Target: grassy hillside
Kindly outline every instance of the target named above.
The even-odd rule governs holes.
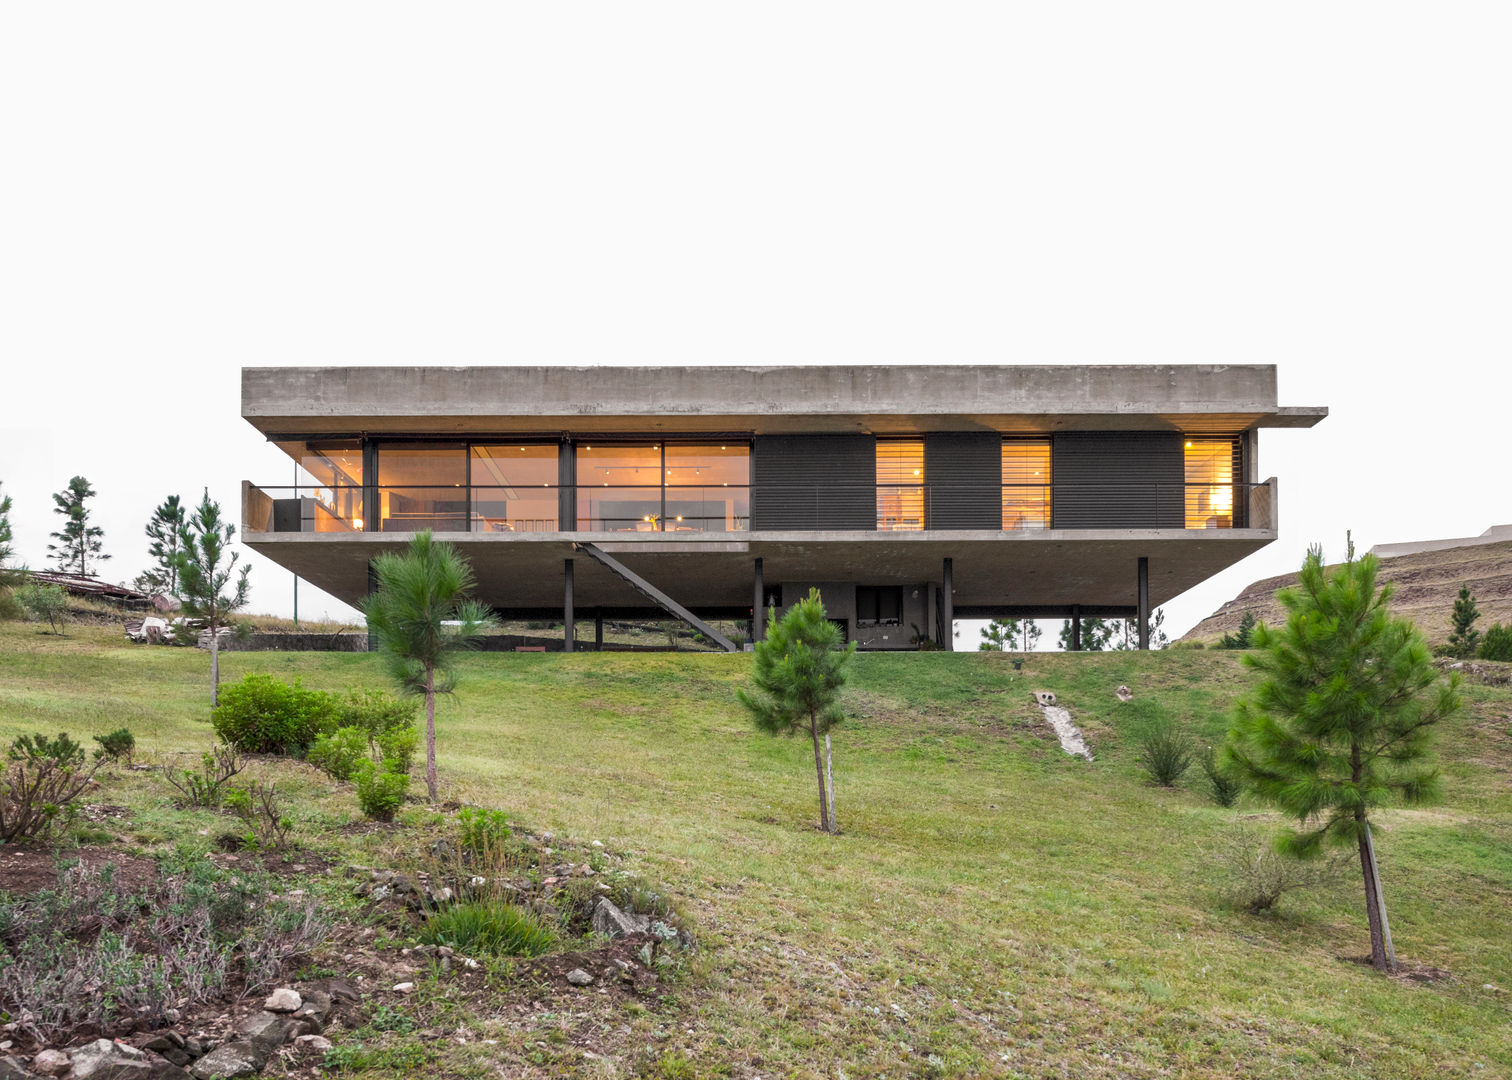
[[[1512,543],[1501,542],[1381,559],[1379,579],[1395,583],[1396,591],[1391,604],[1393,613],[1414,620],[1434,645],[1448,640],[1453,603],[1461,586],[1468,585],[1477,600],[1481,616],[1476,627],[1482,630],[1496,622],[1512,624]],[[1296,585],[1296,573],[1256,581],[1187,633],[1182,640],[1212,642],[1236,630],[1245,612],[1253,613],[1258,620],[1274,625],[1283,620],[1280,606],[1275,600],[1276,590]]]
[[[1233,653],[1034,654],[1017,673],[1003,654],[858,655],[849,696],[855,715],[834,736],[839,838],[820,835],[810,746],[757,735],[733,701],[750,657],[673,654],[482,654],[467,659],[458,700],[438,710],[445,794],[503,808],[525,824],[625,852],[640,872],[667,883],[696,924],[701,953],[651,1011],[636,1006],[610,1018],[557,1010],[468,1019],[498,1043],[459,1048],[439,1075],[824,1077],[1005,1076],[1485,1077],[1511,1074],[1512,948],[1506,921],[1512,906],[1512,693],[1467,686],[1468,710],[1442,734],[1449,800],[1431,811],[1391,811],[1378,847],[1398,954],[1424,978],[1384,979],[1360,964],[1368,949],[1358,875],[1254,917],[1225,907],[1219,853],[1238,829],[1271,821],[1251,805],[1224,811],[1202,797],[1195,768],[1174,793],[1144,783],[1115,686],[1158,698],[1205,740],[1221,736],[1225,708],[1247,680]],[[126,723],[152,753],[206,747],[206,656],[180,650],[120,645],[112,631],[80,629],[64,641],[0,623],[0,736],[39,730],[94,734]],[[367,655],[226,654],[225,677],[264,670],[320,688],[383,684],[377,661]],[[1034,689],[1054,690],[1086,732],[1095,762],[1065,757],[1029,697]],[[578,1050],[590,1026],[606,1024],[649,1051],[588,1059]]]

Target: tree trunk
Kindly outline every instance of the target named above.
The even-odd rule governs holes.
[[[434,670],[429,665],[426,669],[426,687],[425,691],[427,767],[426,778],[429,799],[432,804],[439,802],[436,760]]]
[[[1367,913],[1371,943],[1371,964],[1377,971],[1389,971],[1381,920],[1381,910],[1376,878],[1372,870],[1368,840],[1364,831],[1367,826],[1362,813],[1357,812],[1356,819],[1360,826],[1358,848],[1364,882]]]
[[[824,736],[825,758],[825,775],[828,800],[829,831],[833,833],[839,832],[836,816],[832,768],[832,757],[830,736],[827,731]]]
[[[1375,852],[1371,828],[1367,819],[1365,823],[1365,845],[1369,862],[1370,876],[1374,888],[1388,971],[1395,972],[1398,967],[1391,934],[1388,915]]]
[[[218,637],[217,628],[213,623],[210,627],[211,643],[212,703],[212,709],[218,705]]]
[[[815,717],[811,714],[811,730],[819,791],[821,815],[821,828],[827,833],[832,831],[826,785],[825,769]]]

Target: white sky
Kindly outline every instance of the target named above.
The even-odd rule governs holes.
[[[234,512],[242,479],[287,484],[292,466],[239,417],[239,367],[276,364],[1277,363],[1283,404],[1330,406],[1334,414],[1315,430],[1262,434],[1262,474],[1280,476],[1281,540],[1166,607],[1179,633],[1255,578],[1294,569],[1311,540],[1339,554],[1347,527],[1361,544],[1474,534],[1512,517],[1507,434],[1512,336],[1512,9],[1505,4],[758,4],[8,4],[0,7],[0,473],[23,558],[43,566],[54,492],[80,472],[96,486],[113,579],[128,580],[146,565],[144,522],[165,494],[210,492]],[[290,575],[250,552],[255,610],[289,612]],[[303,586],[301,614],[343,613],[342,605]]]

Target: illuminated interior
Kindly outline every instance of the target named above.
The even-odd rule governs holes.
[[[473,531],[514,532],[551,532],[558,528],[558,447],[554,444],[510,444],[475,444],[470,447],[470,471],[472,487],[471,526]]]
[[[361,531],[364,527],[363,514],[363,458],[361,441],[351,440],[281,444],[281,448],[293,458],[297,465],[294,488],[273,490],[282,502],[295,502],[297,506],[300,531],[329,532]]]
[[[1185,484],[1185,506],[1184,525],[1188,529],[1234,528],[1236,442],[1232,439],[1221,439],[1192,437],[1184,440]]]
[[[1004,441],[1001,453],[1002,529],[1009,530],[1051,527],[1051,443],[1049,439],[1012,439]]]
[[[466,531],[469,527],[469,501],[467,485],[468,456],[465,443],[385,442],[377,447],[378,497],[378,528],[382,531],[412,532],[427,529],[438,531]]]
[[[717,444],[632,444],[584,442],[576,448],[577,529],[588,531],[743,531],[748,528],[750,451],[748,442]]]
[[[878,440],[876,449],[877,527],[878,531],[921,531],[926,525],[925,503],[924,444],[922,439]]]

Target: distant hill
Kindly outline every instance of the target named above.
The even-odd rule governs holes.
[[[1380,578],[1396,583],[1393,611],[1414,620],[1434,645],[1445,641],[1449,635],[1451,610],[1461,584],[1468,584],[1482,613],[1476,627],[1482,629],[1496,622],[1512,623],[1512,540],[1426,551],[1381,559]],[[1210,642],[1236,630],[1245,611],[1252,611],[1258,620],[1274,624],[1281,620],[1281,610],[1273,595],[1278,589],[1296,584],[1296,573],[1256,581],[1187,633],[1182,640]]]

